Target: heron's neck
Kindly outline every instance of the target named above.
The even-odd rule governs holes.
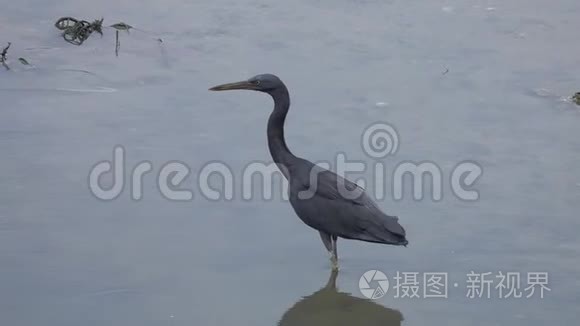
[[[285,165],[283,166],[290,167],[296,158],[287,147],[284,136],[284,124],[290,105],[290,100],[288,90],[284,87],[274,91],[270,94],[274,101],[274,109],[269,118],[268,123],[267,130],[268,144],[271,155],[275,163]]]

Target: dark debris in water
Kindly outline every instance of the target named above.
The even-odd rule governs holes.
[[[8,42],[7,44],[8,45],[4,47],[0,53],[0,63],[6,70],[10,70],[10,68],[7,63],[7,54],[8,50],[12,44],[10,43],[12,42]],[[21,57],[19,57],[18,60],[20,62],[24,65],[30,65],[27,60]]]
[[[24,65],[30,65],[28,61],[25,59],[21,57],[17,59]]]
[[[580,92],[577,92],[572,96],[571,100],[572,98],[572,100],[575,104],[580,105]]]
[[[118,56],[118,53],[120,48],[119,31],[120,30],[116,30],[116,40],[115,51],[115,55]]]
[[[9,68],[7,64],[6,65],[7,52],[11,45],[10,41],[9,43],[8,41],[6,48],[5,46],[0,54],[0,62],[8,71],[9,69]]]
[[[64,40],[72,44],[81,45],[94,31],[102,35],[102,24],[104,19],[96,20],[89,22],[85,20],[79,20],[75,18],[71,17],[62,17],[56,21],[55,26],[58,29],[63,31],[62,35]]]
[[[11,45],[11,42],[8,42],[6,47],[4,48],[3,49],[1,53],[0,54],[0,60],[2,61],[6,61],[6,58],[7,52]]]
[[[103,35],[103,24],[104,18],[95,20],[91,23],[85,20],[80,20],[73,17],[61,17],[56,21],[55,26],[57,29],[61,30],[64,40],[72,44],[79,45],[83,44],[84,40],[85,42],[94,31],[102,35]],[[119,53],[120,45],[119,31],[123,31],[136,30],[148,34],[152,34],[146,31],[138,29],[124,22],[119,22],[106,27],[114,28],[116,33],[115,50],[116,57]],[[161,38],[155,38],[159,43],[163,42]]]
[[[114,28],[118,30],[123,30],[128,31],[132,28],[134,28],[130,25],[122,22],[111,25],[110,27]]]

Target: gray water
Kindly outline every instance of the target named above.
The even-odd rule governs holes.
[[[309,325],[336,324],[383,325],[572,325],[577,319],[580,296],[580,219],[580,108],[562,99],[579,90],[580,43],[578,39],[580,6],[577,0],[443,1],[302,0],[282,3],[263,1],[59,1],[3,1],[0,7],[0,46],[11,40],[8,56],[10,71],[0,69],[0,325]],[[249,162],[269,162],[264,128],[272,103],[266,95],[249,92],[210,93],[206,90],[215,84],[240,80],[265,71],[277,74],[287,83],[293,99],[285,136],[294,153],[314,161],[333,160],[337,152],[372,165],[375,161],[364,153],[359,142],[365,126],[383,120],[396,127],[401,139],[398,153],[383,160],[388,169],[405,160],[436,162],[447,176],[455,164],[467,159],[479,163],[485,172],[475,185],[481,198],[473,203],[457,199],[446,185],[442,201],[414,200],[408,193],[401,202],[388,197],[377,202],[388,213],[400,216],[411,244],[406,248],[339,240],[340,270],[335,288],[324,288],[330,276],[330,265],[317,233],[302,224],[285,200],[242,199],[237,192],[232,200],[209,200],[200,194],[196,177],[207,162],[222,161],[238,174]],[[449,272],[448,299],[396,298],[392,287],[383,298],[366,302],[359,290],[359,278],[369,269],[382,270],[392,281],[397,272]],[[145,159],[153,164],[153,173],[145,177],[143,200],[132,201],[129,184],[115,201],[101,201],[91,194],[86,180],[93,164],[110,159],[115,145],[124,146],[128,168]],[[467,297],[466,274],[470,272],[520,272],[547,272],[550,290],[544,297],[499,299],[493,289],[491,299]],[[64,42],[52,24],[59,17],[70,15],[90,20],[105,17],[105,26],[122,21],[146,31],[122,32],[120,54],[114,57],[115,32],[109,28],[77,47]],[[158,191],[153,178],[164,163],[176,160],[188,164],[192,173],[182,186],[193,190],[195,199],[185,202],[168,201]],[[22,66],[16,58],[25,57],[33,66]]]

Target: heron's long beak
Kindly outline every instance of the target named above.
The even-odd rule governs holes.
[[[230,83],[214,86],[208,90],[215,91],[234,90],[238,90],[242,89],[247,90],[255,90],[256,86],[253,84],[247,81],[242,81],[238,82]]]

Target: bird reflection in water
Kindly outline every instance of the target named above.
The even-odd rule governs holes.
[[[338,271],[332,271],[330,277],[326,286],[311,295],[305,297],[285,312],[277,326],[340,326],[353,325],[369,326],[374,325],[379,326],[390,326],[401,325],[403,318],[402,314],[397,310],[387,308],[371,300],[355,297],[347,293],[339,292],[336,286],[336,282],[338,275]]]

